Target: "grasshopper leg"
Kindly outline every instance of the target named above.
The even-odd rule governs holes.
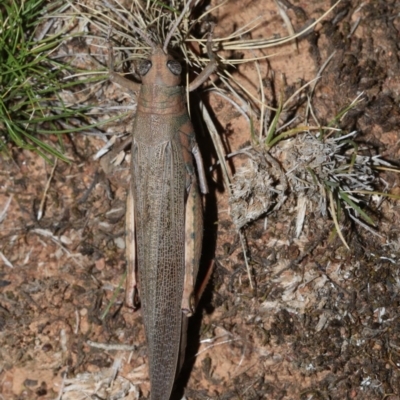
[[[192,315],[196,305],[195,303],[194,288],[198,271],[201,252],[203,231],[202,210],[202,205],[200,195],[196,181],[193,181],[190,187],[186,204],[185,227],[185,270],[184,285],[182,301],[182,311],[188,316]]]
[[[199,149],[197,142],[192,147],[192,153],[195,159],[199,178],[199,184],[201,192],[201,193],[206,194],[209,192],[207,183],[205,175],[205,171],[202,158]]]
[[[136,240],[135,227],[134,204],[134,200],[132,190],[132,185],[131,183],[129,190],[127,198],[126,213],[126,247],[127,269],[126,294],[125,300],[129,308],[136,308],[135,294],[137,290],[136,267]]]
[[[208,33],[207,47],[207,51],[210,61],[207,65],[197,77],[189,84],[188,88],[189,92],[190,92],[196,89],[200,86],[214,73],[218,66],[218,64],[215,56],[212,50],[212,33]]]
[[[114,69],[114,62],[113,47],[111,41],[112,40],[108,40],[108,52],[109,60],[108,58],[109,77],[110,81],[116,83],[126,89],[134,95],[134,94],[140,90],[141,85],[135,82],[131,81],[115,72]]]

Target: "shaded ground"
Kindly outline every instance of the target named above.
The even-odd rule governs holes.
[[[381,237],[375,236],[355,225],[347,224],[344,229],[351,251],[333,234],[333,223],[320,217],[319,210],[309,213],[301,237],[295,238],[296,203],[289,200],[279,212],[269,214],[268,223],[260,219],[245,229],[255,288],[250,287],[241,245],[228,211],[228,200],[216,172],[209,177],[213,192],[207,199],[206,247],[215,250],[216,266],[212,281],[191,327],[188,367],[187,397],[193,399],[399,399],[400,338],[399,205],[394,201],[385,201],[374,209]],[[79,399],[84,389],[94,388],[96,372],[99,382],[104,382],[118,362],[120,380],[113,385],[114,399],[136,399],[138,395],[131,384],[146,398],[149,390],[143,329],[140,312],[133,313],[123,306],[123,289],[119,290],[125,269],[124,249],[125,175],[107,176],[93,156],[104,143],[90,136],[77,135],[67,140],[67,153],[75,162],[70,165],[58,163],[48,191],[44,216],[39,222],[36,216],[52,168],[32,154],[14,150],[12,159],[1,159],[0,171],[0,343],[0,392],[4,399],[57,399],[63,384],[67,389],[61,399]],[[343,1],[312,33],[293,44],[276,49],[265,50],[265,54],[280,53],[260,65],[268,99],[275,107],[282,87],[288,94],[312,79],[333,52],[333,57],[324,69],[313,98],[314,115],[323,125],[364,91],[364,100],[348,113],[343,123],[345,130],[359,130],[358,142],[372,145],[370,150],[396,163],[399,157],[400,35],[399,4],[394,1]],[[287,34],[273,2],[232,0],[215,12],[217,38],[259,15],[266,21],[251,34],[253,38]],[[249,127],[229,103],[211,95],[208,100],[230,152],[236,150],[250,139]],[[330,1],[298,2],[287,11],[296,32],[330,7]],[[251,91],[257,92],[257,77],[254,64],[240,66],[235,76]],[[113,104],[127,100],[116,86],[106,83],[100,88],[103,103]],[[385,171],[382,176],[390,193],[399,194],[397,174]],[[80,393],[73,391],[69,380],[80,373],[91,373],[79,379]],[[133,345],[132,349],[98,348],[92,343]],[[127,118],[127,125],[119,124],[113,131],[130,130]],[[102,319],[113,295],[117,298]],[[98,389],[98,398],[106,398],[106,391]],[[233,161],[235,169],[244,161],[238,158]],[[121,168],[128,168],[128,156]]]

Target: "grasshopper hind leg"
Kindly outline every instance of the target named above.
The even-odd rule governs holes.
[[[137,292],[137,281],[136,258],[136,241],[135,224],[134,201],[134,197],[132,191],[132,184],[131,184],[128,192],[126,208],[126,247],[127,269],[126,294],[125,299],[127,306],[131,308],[136,309],[138,305]]]
[[[202,203],[196,180],[190,186],[186,205],[185,226],[185,270],[184,287],[182,301],[182,310],[186,315],[187,317],[193,314],[195,307],[195,300],[194,291],[199,265],[201,254],[203,231],[202,208]]]

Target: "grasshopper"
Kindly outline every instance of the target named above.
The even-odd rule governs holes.
[[[126,304],[134,309],[137,290],[139,294],[148,348],[149,371],[151,388],[151,400],[168,400],[171,395],[176,377],[183,363],[186,341],[187,318],[195,311],[194,291],[201,253],[203,231],[202,202],[199,185],[202,193],[208,193],[203,165],[193,128],[187,112],[184,87],[180,85],[182,68],[178,61],[167,53],[169,34],[163,47],[155,44],[143,33],[139,32],[152,49],[150,57],[138,66],[141,84],[134,83],[113,72],[112,55],[110,59],[110,80],[138,93],[137,102],[137,111],[133,124],[131,166],[131,180],[127,199],[126,218],[126,245],[127,269]],[[202,84],[215,69],[216,63],[211,50],[211,40],[207,45],[211,62],[189,86],[188,90],[193,90]],[[199,180],[196,175],[194,159],[196,163]]]

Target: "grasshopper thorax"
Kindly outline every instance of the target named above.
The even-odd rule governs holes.
[[[182,69],[181,64],[168,54],[165,54],[161,47],[155,47],[152,53],[148,59],[144,60],[139,64],[138,71],[142,79],[142,85],[155,85],[171,87],[180,85],[181,81],[181,75]]]

